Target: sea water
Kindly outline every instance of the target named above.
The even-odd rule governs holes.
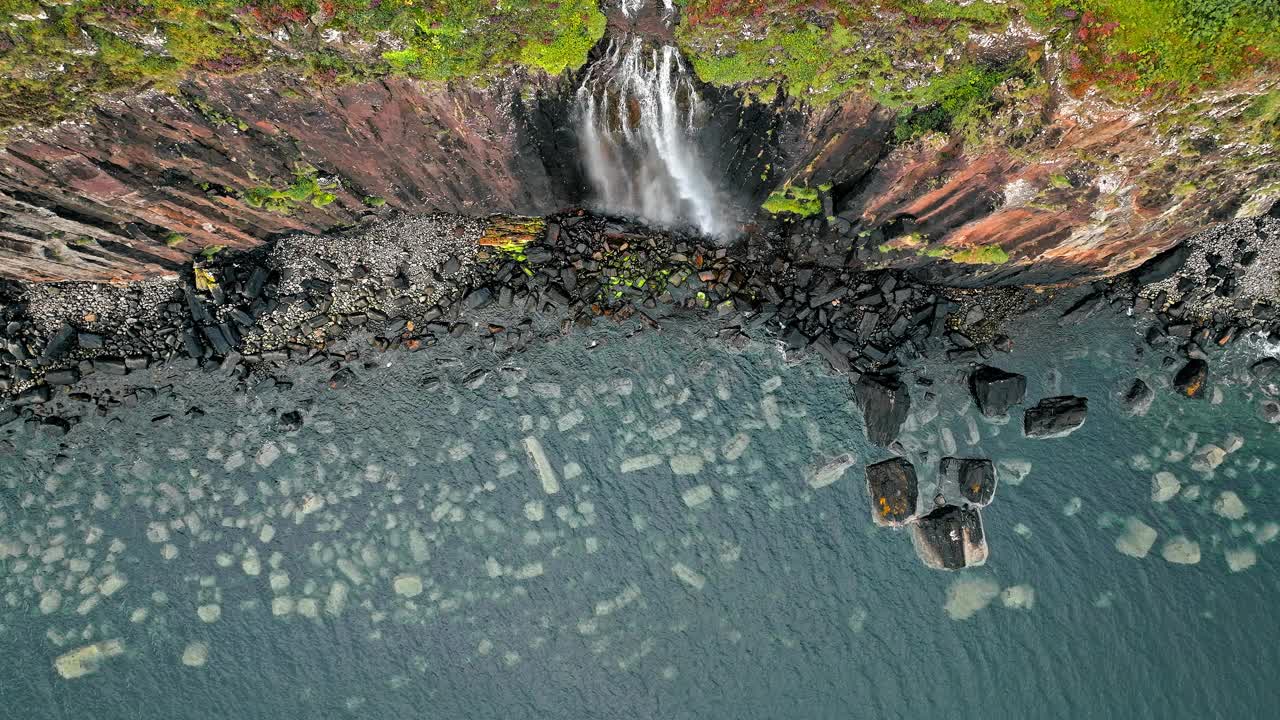
[[[968,399],[961,366],[925,360],[908,377],[914,404],[901,440],[929,496],[938,459],[946,454],[991,458],[1000,470],[999,490],[984,516],[991,557],[984,567],[953,573],[928,570],[916,558],[908,532],[874,528],[861,468],[892,454],[868,444],[849,383],[809,356],[787,357],[765,338],[731,348],[696,321],[652,329],[606,323],[510,358],[472,358],[452,346],[375,356],[351,389],[331,390],[323,367],[297,368],[237,395],[222,375],[156,370],[148,381],[174,387],[146,404],[87,419],[63,439],[19,431],[0,469],[0,718],[657,718],[1040,717],[1263,717],[1277,700],[1276,545],[1277,431],[1257,419],[1255,391],[1236,381],[1257,351],[1241,345],[1213,362],[1217,402],[1182,399],[1163,388],[1159,353],[1136,354],[1137,336],[1123,317],[1063,330],[1044,317],[1016,320],[1014,353],[992,361],[1028,377],[1028,401],[1063,393],[1090,397],[1088,422],[1066,439],[1024,440],[1018,423],[982,419]],[[1116,395],[1137,375],[1149,379],[1159,395],[1146,418],[1127,417]],[[299,412],[303,428],[291,432],[277,417]]]

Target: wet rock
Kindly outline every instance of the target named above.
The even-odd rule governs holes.
[[[92,361],[95,372],[111,375],[122,376],[128,374],[128,369],[123,358],[115,357],[101,357],[96,358]]]
[[[344,389],[349,387],[356,381],[355,373],[347,366],[336,371],[329,379],[328,384],[331,389]]]
[[[916,516],[918,497],[918,481],[913,465],[904,458],[894,458],[871,465],[866,468],[867,487],[871,503],[873,520],[877,525],[889,527],[901,526]]]
[[[302,429],[304,421],[301,412],[295,410],[287,412],[281,414],[277,423],[277,429],[281,432],[292,432]]]
[[[77,334],[75,328],[69,325],[64,324],[61,328],[52,335],[46,344],[41,355],[41,360],[52,360],[60,357],[69,351]]]
[[[1123,396],[1122,401],[1127,412],[1132,415],[1139,416],[1145,416],[1154,398],[1154,391],[1142,379],[1135,379]]]
[[[1203,359],[1194,358],[1188,361],[1176,374],[1174,378],[1174,386],[1180,394],[1190,398],[1198,399],[1204,397],[1207,381],[1208,365]]]
[[[1190,254],[1191,248],[1187,243],[1182,243],[1155,256],[1133,271],[1133,277],[1138,284],[1145,285],[1161,281],[1170,277],[1181,268]]]
[[[1096,312],[1107,304],[1106,297],[1100,292],[1093,292],[1077,302],[1061,315],[1057,323],[1062,326],[1078,325],[1093,316]]]
[[[1250,373],[1254,378],[1264,382],[1274,379],[1280,381],[1280,361],[1275,358],[1268,357],[1257,361],[1250,366]]]
[[[1260,417],[1266,422],[1272,424],[1280,423],[1280,403],[1270,400],[1266,400],[1261,403],[1259,411]]]
[[[996,479],[995,468],[989,459],[945,457],[940,462],[940,476],[943,481],[954,481],[958,485],[961,495],[966,501],[975,505],[985,506],[992,500],[996,487]]]
[[[1022,403],[1025,397],[1026,381],[1025,376],[1007,372],[991,366],[981,366],[970,375],[969,386],[972,396],[980,411],[987,417],[998,417],[1006,415],[1011,407]]]
[[[855,385],[855,397],[863,413],[867,436],[870,441],[885,448],[894,441],[907,417],[910,409],[910,397],[906,386],[896,377],[872,374],[862,375]]]
[[[480,309],[488,305],[492,299],[492,292],[487,288],[478,288],[467,295],[464,301],[464,303],[468,309]]]
[[[985,539],[980,512],[977,508],[963,508],[953,505],[945,505],[920,518],[912,528],[913,541],[919,558],[928,566],[935,569],[955,570],[983,565],[988,557],[988,549]]]
[[[68,369],[54,370],[46,373],[45,380],[49,385],[58,386],[67,386],[72,385],[79,381],[81,375],[77,369]]]
[[[1024,417],[1024,435],[1029,438],[1037,438],[1041,439],[1063,437],[1071,433],[1084,424],[1087,414],[1087,398],[1072,396],[1061,396],[1042,399],[1036,406],[1026,410]]]
[[[13,405],[17,407],[47,403],[51,397],[50,389],[48,385],[36,385],[19,394],[13,401]]]

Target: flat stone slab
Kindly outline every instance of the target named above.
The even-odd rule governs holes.
[[[916,517],[918,500],[918,482],[916,473],[912,464],[904,458],[894,458],[867,466],[866,471],[868,492],[871,503],[872,518],[876,524],[885,527],[899,527]]]

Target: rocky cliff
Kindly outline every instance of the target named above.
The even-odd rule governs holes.
[[[709,118],[700,141],[709,162],[746,212],[743,232],[804,233],[861,266],[907,268],[946,282],[1045,282],[1110,274],[1132,268],[1209,223],[1268,212],[1280,195],[1280,163],[1274,158],[1275,107],[1277,80],[1261,71],[1190,99],[1126,107],[1068,87],[1062,61],[1038,39],[1012,26],[976,50],[976,59],[996,66],[1012,57],[1035,84],[1011,74],[984,88],[986,110],[976,128],[931,124],[928,115],[947,100],[903,106],[867,89],[850,88],[829,104],[788,96],[782,84],[767,94],[703,85]],[[202,250],[251,247],[288,232],[325,233],[393,212],[509,213],[543,215],[588,201],[574,136],[573,95],[577,76],[512,71],[495,83],[431,82],[393,75],[334,84],[278,67],[244,74],[191,76],[172,93],[149,90],[114,95],[95,104],[90,114],[48,127],[11,128],[0,156],[0,277],[28,280],[125,280],[171,272]],[[803,209],[771,213],[755,209],[770,196],[803,198]]]

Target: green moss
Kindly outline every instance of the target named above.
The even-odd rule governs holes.
[[[913,91],[909,100],[916,109],[900,117],[895,128],[895,139],[900,142],[911,140],[930,132],[954,131],[975,138],[982,135],[985,129],[984,124],[999,104],[994,95],[995,88],[1014,75],[1024,73],[1027,69],[1019,64],[993,68],[972,63],[940,75],[929,83]]]
[[[386,201],[384,198],[376,196],[368,196],[363,199],[364,204],[369,207],[377,208],[385,205]]]
[[[1056,189],[1068,189],[1073,187],[1071,182],[1063,173],[1055,173],[1049,176],[1049,180],[1050,186]]]
[[[186,239],[184,235],[177,233],[170,233],[165,240],[165,246],[172,248],[184,243]]]
[[[595,1],[587,2],[563,2],[558,5],[559,14],[552,20],[551,24],[527,42],[521,50],[520,61],[525,65],[539,68],[552,75],[579,68],[585,63],[588,53],[604,34],[607,18],[598,10]]]
[[[746,86],[762,94],[779,85],[790,95],[820,106],[856,89],[892,106],[900,106],[907,94],[906,87],[924,78],[923,59],[943,56],[947,50],[963,43],[972,27],[993,28],[1006,23],[1011,10],[1003,3],[980,0],[972,3],[920,0],[892,0],[875,4],[845,0],[768,0],[728,4],[715,0],[688,0],[685,4],[685,20],[677,30],[677,38],[701,78],[714,84]],[[742,39],[744,24],[752,30],[748,39]]]
[[[260,208],[283,214],[290,214],[302,203],[308,203],[317,208],[321,208],[333,202],[336,198],[330,190],[338,187],[338,182],[320,179],[316,168],[308,164],[302,164],[295,169],[293,183],[283,187],[275,187],[268,185],[255,186],[244,190],[241,194],[242,200],[251,207]]]
[[[811,217],[820,213],[822,208],[818,190],[810,188],[788,185],[772,192],[762,205],[763,209],[772,214],[788,213],[803,218]]]
[[[966,264],[996,265],[1005,263],[1011,258],[999,245],[989,244],[957,251],[950,255],[950,260],[957,263]]]
[[[1079,90],[1096,84],[1120,98],[1184,96],[1202,88],[1219,85],[1280,60],[1280,4],[1272,0],[1023,0],[1031,19],[1064,40],[1068,77]],[[1061,19],[1065,10],[1074,11],[1074,22],[1064,24]]]
[[[100,94],[150,85],[169,92],[192,74],[224,74],[255,70],[270,64],[288,64],[318,83],[342,82],[399,72],[435,82],[464,78],[480,84],[521,64],[554,73],[581,66],[593,44],[603,35],[605,20],[593,0],[502,0],[158,0],[61,0],[41,5],[30,0],[0,0],[0,16],[48,14],[44,19],[6,23],[0,53],[0,128],[27,121],[51,122],[80,111]],[[380,41],[389,38],[405,48],[381,57],[365,55],[350,42],[331,46],[315,42],[318,29],[339,30],[350,40]],[[283,28],[294,38],[284,52],[268,52],[278,42],[271,34]]]

